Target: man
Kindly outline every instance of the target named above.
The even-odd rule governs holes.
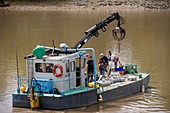
[[[111,51],[108,51],[108,60],[111,61],[112,54]]]
[[[86,64],[87,73],[88,77],[88,81],[91,82],[93,81],[93,76],[94,70],[93,63],[94,63],[92,59],[92,56],[88,56],[88,60]]]
[[[100,55],[101,58],[104,62],[104,70],[108,75],[107,71],[108,73],[107,69],[108,64],[109,62],[107,61],[109,61],[107,57],[102,53]]]
[[[112,70],[115,70],[115,68],[113,68],[113,64],[116,60],[116,56],[115,55],[110,52],[112,51],[108,51],[108,55],[109,65],[109,73],[108,74],[110,75]]]

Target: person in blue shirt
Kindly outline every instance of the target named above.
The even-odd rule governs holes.
[[[109,61],[107,57],[102,53],[100,55],[101,58],[104,62],[104,73],[105,71],[108,76],[108,74],[107,71],[108,73],[107,67],[109,63]]]

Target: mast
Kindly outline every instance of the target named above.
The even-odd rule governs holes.
[[[19,78],[19,72],[18,59],[17,46],[16,42],[15,43],[16,58],[16,62],[17,72],[17,85],[18,83],[17,93],[20,93],[20,89],[19,85],[20,81],[19,83],[20,76]]]

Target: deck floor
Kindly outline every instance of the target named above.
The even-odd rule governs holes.
[[[98,90],[97,89],[98,92],[96,93],[100,93],[110,90],[123,86],[133,83],[137,81],[144,80],[142,79],[146,77],[150,74],[144,73],[139,73],[142,74],[142,78],[138,77],[140,76],[136,76],[137,78],[137,80],[133,81],[129,81],[126,76],[125,74],[125,82],[121,82],[113,83],[107,86],[100,86]]]

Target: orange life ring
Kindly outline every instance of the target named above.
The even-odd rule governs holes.
[[[55,64],[52,69],[53,76],[54,74],[57,78],[58,77],[62,76],[63,72],[63,67],[61,65],[57,64]],[[56,68],[59,68],[60,69],[60,73],[56,73]]]

